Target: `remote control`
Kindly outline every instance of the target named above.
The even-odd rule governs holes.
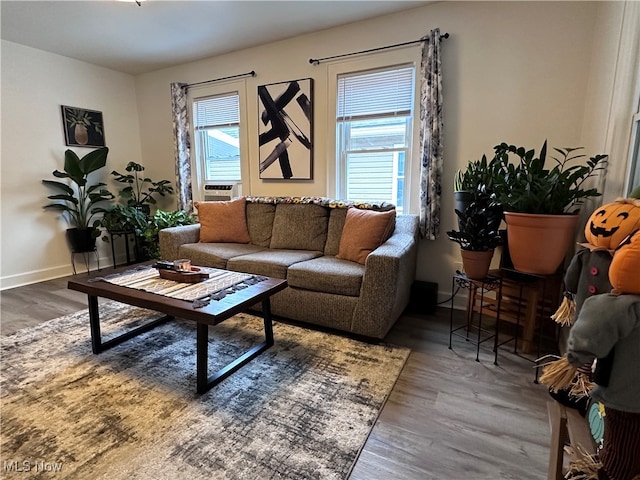
[[[175,268],[173,262],[167,261],[158,260],[154,266],[154,267],[158,269],[175,270]]]

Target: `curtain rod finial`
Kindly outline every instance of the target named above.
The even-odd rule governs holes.
[[[319,60],[317,59],[310,58],[309,61],[309,63],[313,65],[317,65],[319,64]]]
[[[446,34],[445,32],[442,36],[441,34],[441,39],[448,39],[450,35],[449,34],[447,31]]]

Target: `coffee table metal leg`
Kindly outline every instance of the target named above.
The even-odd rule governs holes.
[[[98,297],[92,295],[88,295],[88,301],[90,328],[91,332],[92,350],[94,354],[98,354],[123,342],[141,334],[151,330],[157,326],[173,319],[175,317],[167,315],[159,318],[104,342],[102,342],[99,316]]]
[[[196,371],[197,393],[201,394],[206,392],[266,350],[274,344],[272,321],[270,306],[270,299],[262,300],[265,336],[265,341],[253,347],[248,351],[212,375],[208,377],[208,324],[197,323],[197,331],[196,348],[197,346]]]

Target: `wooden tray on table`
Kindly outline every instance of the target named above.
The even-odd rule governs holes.
[[[199,268],[195,267],[191,267],[191,271],[178,271],[167,269],[158,269],[161,278],[162,278],[182,283],[196,283],[204,281],[210,277],[208,273],[201,272]]]

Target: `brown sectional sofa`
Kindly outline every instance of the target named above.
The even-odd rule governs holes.
[[[335,257],[338,252],[348,207],[384,210],[394,207],[387,204],[357,204],[333,201],[322,197],[246,197],[246,220],[251,243],[200,243],[200,224],[163,229],[160,233],[160,248],[162,260],[189,258],[193,264],[288,279],[288,288],[274,296],[271,302],[272,312],[279,316],[382,340],[408,304],[411,287],[415,277],[417,251],[418,219],[416,215],[397,215],[393,234],[367,257],[364,265]]]

